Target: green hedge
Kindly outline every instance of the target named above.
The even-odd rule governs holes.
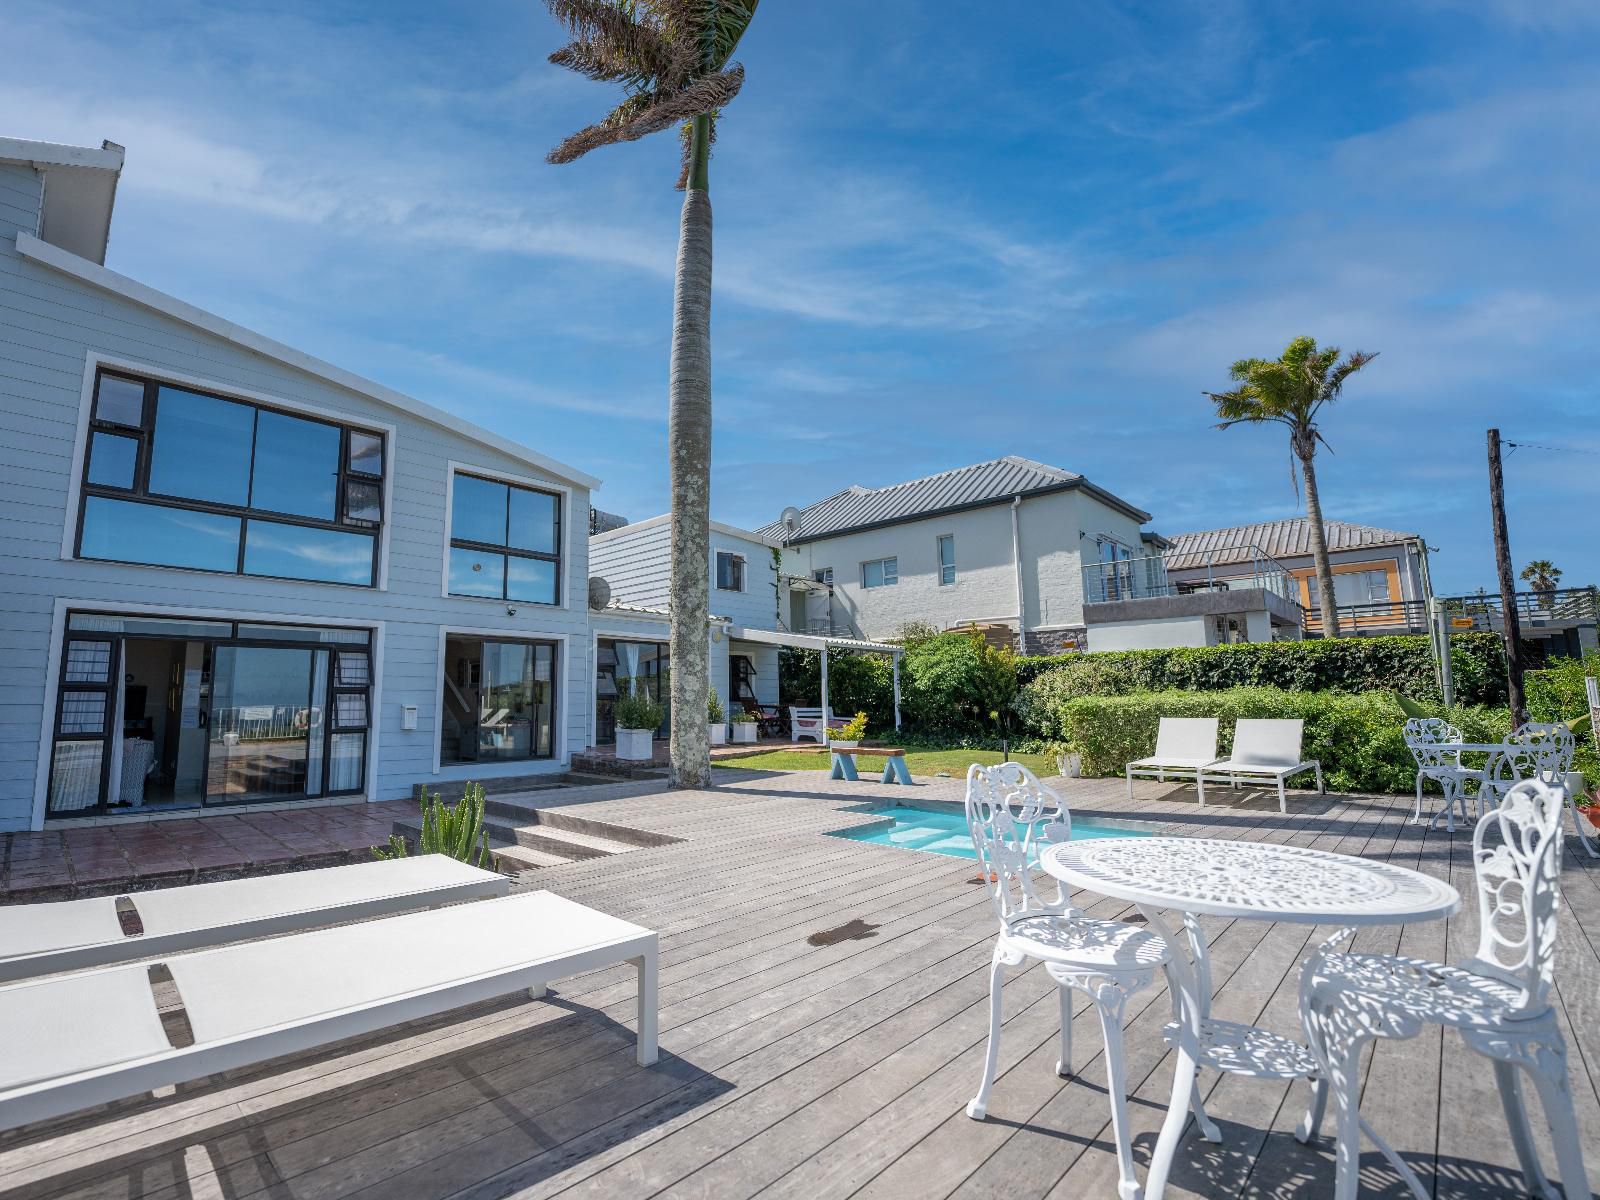
[[[1592,654],[1585,660],[1573,658],[1560,660],[1552,668],[1525,673],[1525,690],[1530,719],[1536,722],[1570,721],[1586,714],[1588,710],[1584,680],[1586,675],[1600,676],[1600,654]],[[1578,732],[1575,765],[1591,788],[1600,783],[1600,755],[1596,748],[1595,732],[1585,724]]]
[[[1435,678],[1429,639],[1421,634],[1108,652],[1025,661],[1050,664],[1045,670],[1032,670],[1030,688],[1040,688],[1050,700],[1096,695],[1122,695],[1171,689],[1214,691],[1237,687],[1270,687],[1296,691],[1360,692],[1391,689],[1425,702],[1443,700]],[[1506,697],[1504,659],[1499,637],[1485,633],[1468,633],[1452,637],[1452,660],[1457,702],[1470,705],[1503,703]]]
[[[1238,688],[1207,692],[1171,690],[1123,696],[1076,697],[1063,701],[1051,711],[1047,735],[1081,754],[1085,775],[1120,775],[1128,761],[1153,754],[1160,717],[1215,716],[1221,718],[1220,754],[1231,749],[1233,722],[1240,718],[1302,718],[1305,722],[1303,755],[1321,762],[1329,790],[1365,792],[1410,792],[1414,789],[1415,764],[1403,740],[1404,713],[1387,693],[1354,694],[1297,692],[1268,688]],[[1474,707],[1453,709],[1448,715],[1470,741],[1498,741],[1506,735],[1510,721],[1504,710]]]

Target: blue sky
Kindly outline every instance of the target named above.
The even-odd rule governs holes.
[[[1327,515],[1423,532],[1441,591],[1492,587],[1483,431],[1589,453],[1517,450],[1506,467],[1514,556],[1553,558],[1573,584],[1600,581],[1600,393],[1592,353],[1600,314],[1600,241],[1593,236],[1600,157],[1600,7],[1587,0],[1434,0],[1308,4],[962,3],[928,0],[767,0],[741,50],[750,79],[724,121],[711,179],[716,218],[714,513],[753,526],[851,483],[878,485],[1011,452],[1075,469],[1150,511],[1167,534],[1295,514],[1286,441],[1275,429],[1214,431],[1202,389],[1222,387],[1235,357],[1276,354],[1293,335],[1381,353],[1323,424],[1334,451],[1320,466]],[[8,0],[0,134],[129,148],[108,264],[133,277],[456,412],[605,478],[597,505],[641,519],[666,508],[665,399],[677,211],[675,139],[668,134],[551,168],[546,149],[608,108],[613,93],[545,63],[558,35],[540,3],[286,3],[277,11],[219,3]]]

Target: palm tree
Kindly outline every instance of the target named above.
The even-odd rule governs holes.
[[[686,192],[680,220],[669,387],[669,455],[671,498],[671,705],[677,715],[669,732],[672,786],[698,789],[711,784],[707,722],[692,717],[705,711],[709,686],[709,509],[711,434],[710,308],[712,271],[712,218],[707,175],[717,116],[743,85],[743,67],[729,61],[756,11],[758,0],[544,0],[548,9],[574,39],[549,59],[597,81],[620,83],[627,94],[603,120],[571,135],[547,155],[550,163],[568,163],[601,146],[634,140],[678,125],[684,151],[677,187]]]
[[[1540,559],[1528,563],[1519,576],[1531,585],[1533,591],[1539,596],[1542,606],[1548,609],[1553,607],[1555,591],[1564,572],[1549,560]]]
[[[1340,631],[1314,462],[1318,442],[1327,445],[1316,423],[1321,409],[1338,398],[1347,379],[1377,357],[1377,353],[1353,352],[1341,362],[1339,347],[1319,349],[1314,339],[1304,336],[1294,339],[1277,360],[1243,359],[1233,363],[1229,376],[1241,386],[1227,393],[1204,393],[1214,402],[1221,430],[1242,423],[1280,423],[1290,429],[1291,480],[1303,483],[1324,637],[1339,638]]]

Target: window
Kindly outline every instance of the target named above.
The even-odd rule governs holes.
[[[556,494],[459,473],[453,481],[447,593],[454,595],[557,605],[560,592],[560,498]]]
[[[861,563],[861,585],[865,589],[896,585],[898,581],[897,557],[880,559]]]
[[[448,635],[445,644],[445,679],[440,736],[440,759],[442,763],[516,760],[555,757],[556,646],[545,642],[493,641]]]
[[[1381,569],[1334,572],[1333,579],[1336,604],[1340,607],[1386,603],[1391,600],[1388,571]],[[1314,575],[1308,578],[1309,595],[1313,611],[1320,609],[1320,591],[1317,579]]]
[[[144,379],[103,372],[97,376],[76,552],[80,558],[373,587],[376,573],[376,529],[381,526],[384,438],[379,434]]]
[[[952,584],[956,581],[955,552],[953,535],[943,535],[937,538],[939,573],[939,582],[941,586]]]
[[[831,567],[813,570],[813,580],[830,587],[833,585],[833,569]]]
[[[717,551],[716,556],[716,585],[719,590],[741,592],[745,591],[745,558],[741,555],[726,551]]]

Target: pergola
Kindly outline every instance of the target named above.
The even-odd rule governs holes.
[[[825,713],[829,707],[828,686],[828,655],[830,649],[889,654],[891,658],[895,729],[901,728],[899,670],[903,648],[892,644],[828,635],[815,635],[733,626],[728,626],[727,633],[729,639],[820,651],[821,668],[821,705]]]

